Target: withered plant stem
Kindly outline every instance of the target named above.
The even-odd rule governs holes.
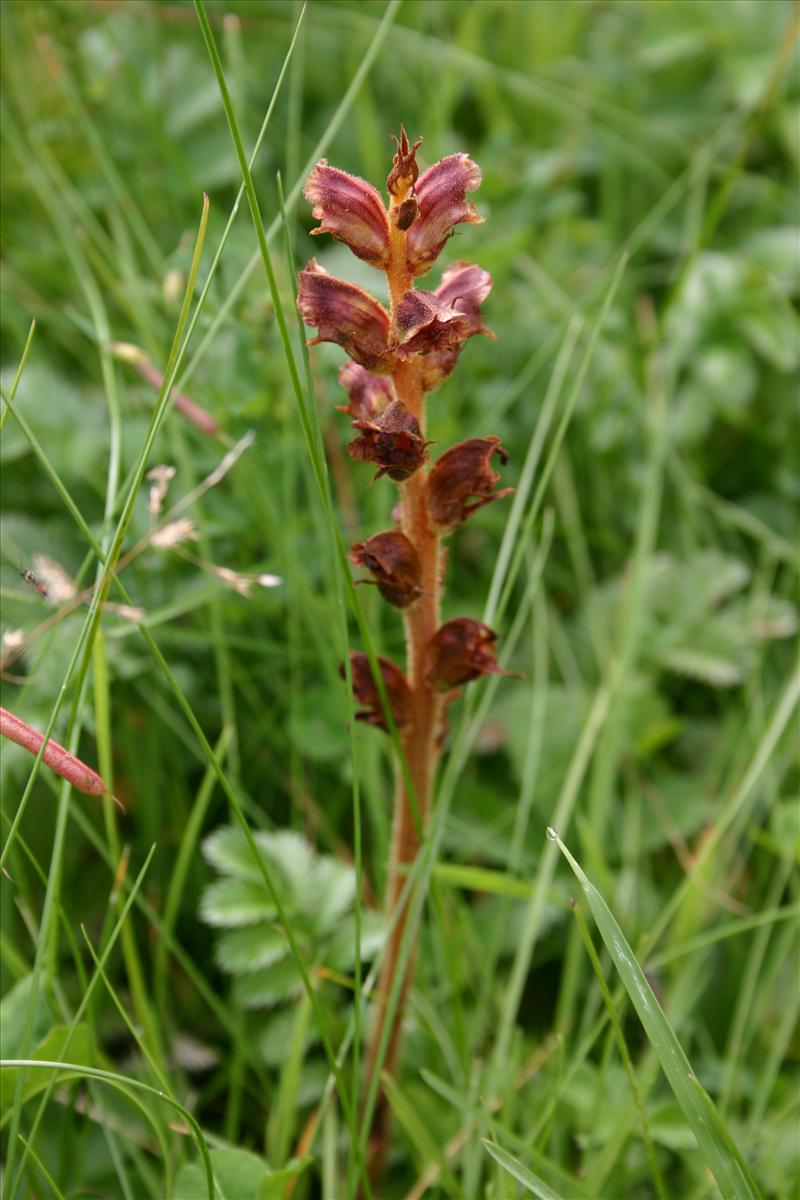
[[[401,484],[401,529],[415,547],[420,561],[420,597],[404,612],[407,676],[411,691],[410,719],[400,738],[414,795],[409,796],[401,763],[396,770],[386,914],[389,924],[394,920],[409,870],[418,855],[421,833],[426,829],[439,755],[441,698],[425,679],[427,645],[439,626],[442,571],[440,540],[430,527],[426,501],[426,472],[422,468]],[[384,954],[378,989],[380,1009],[368,1057],[369,1078],[376,1068],[379,1048],[384,1035],[386,1008],[397,974],[408,909],[407,901],[397,919]],[[393,377],[397,397],[418,420],[423,437],[425,432],[424,394],[420,380],[421,361],[415,358],[397,365]],[[391,262],[387,271],[392,315],[404,294],[414,285],[406,269],[405,233],[393,226],[391,237]],[[370,1136],[370,1172],[374,1182],[379,1181],[389,1140],[390,1109],[380,1089]],[[415,964],[415,950],[412,946],[392,1022],[382,1071],[393,1076],[399,1051],[403,1016]]]

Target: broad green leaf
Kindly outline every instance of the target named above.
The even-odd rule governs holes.
[[[59,1024],[52,1027],[38,1043],[29,1057],[39,1060],[54,1061],[60,1060],[68,1037],[68,1059],[71,1064],[92,1065],[95,1059],[95,1043],[91,1028],[86,1024],[77,1025],[71,1035],[69,1026]],[[0,1074],[0,1124],[10,1117],[19,1068],[4,1068]],[[26,1076],[23,1092],[23,1102],[42,1091],[48,1086],[49,1078],[46,1072],[28,1070]],[[5,1055],[5,1030],[3,1030],[3,1047]]]
[[[310,1155],[299,1159],[295,1158],[290,1159],[284,1167],[268,1173],[266,1177],[262,1180],[258,1194],[258,1200],[282,1200],[286,1193],[287,1185],[300,1176],[307,1168],[313,1160]]]
[[[269,1169],[264,1159],[248,1151],[237,1149],[211,1149],[210,1154],[215,1180],[215,1195],[221,1200],[262,1200],[262,1186],[268,1175]],[[199,1164],[191,1163],[182,1167],[176,1180],[174,1191],[174,1200],[198,1200],[206,1194],[205,1173]]]
[[[207,924],[226,928],[244,926],[276,918],[276,909],[263,882],[236,878],[219,880],[210,885],[203,894],[200,905],[200,915]]]
[[[548,836],[555,840],[579,881],[605,944],[677,1100],[723,1196],[756,1200],[760,1193],[734,1142],[722,1121],[711,1099],[699,1083],[677,1038],[620,928],[603,898],[555,832],[548,830]]]
[[[222,969],[232,974],[241,974],[255,971],[266,967],[287,955],[289,951],[286,935],[274,925],[267,926],[262,923],[227,932],[219,938],[216,949],[216,958]]]

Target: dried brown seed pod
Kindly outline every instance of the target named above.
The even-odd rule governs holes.
[[[495,653],[497,634],[482,622],[467,618],[457,618],[447,622],[438,629],[428,644],[426,678],[428,683],[440,692],[447,692],[485,674],[508,675],[498,665]]]
[[[368,656],[363,652],[351,651],[350,656],[354,696],[362,709],[356,713],[356,719],[373,726],[388,731],[388,726],[382,701],[373,675]],[[411,693],[404,673],[388,658],[379,655],[377,660],[394,723],[400,731],[409,723],[411,709]],[[343,666],[339,671],[343,678],[345,674]]]
[[[509,457],[496,435],[483,438],[472,438],[458,443],[439,458],[431,470],[427,482],[427,504],[431,524],[441,536],[450,533],[478,509],[513,492],[515,488],[506,488],[496,492],[492,490],[501,477],[492,467],[491,458],[496,453],[503,464]],[[470,497],[479,497],[470,504]]]
[[[393,401],[377,418],[353,421],[353,427],[361,431],[360,436],[347,446],[349,454],[355,461],[367,461],[375,463],[379,468],[374,478],[387,474],[391,479],[400,482],[410,477],[422,464],[427,456],[426,443],[421,434],[419,423],[407,407],[399,401]]]
[[[421,596],[420,579],[421,568],[417,551],[407,536],[398,530],[390,530],[373,535],[363,543],[356,543],[351,547],[350,559],[354,564],[365,568],[372,573],[381,595],[391,604],[400,608],[405,608]]]

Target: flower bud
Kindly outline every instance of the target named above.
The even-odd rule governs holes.
[[[389,377],[374,375],[358,364],[351,361],[344,364],[339,370],[339,381],[346,389],[349,395],[349,403],[345,406],[337,406],[341,412],[345,412],[357,419],[375,419],[396,397],[393,381]]]
[[[421,137],[411,147],[405,130],[401,125],[400,140],[392,135],[397,147],[397,151],[394,156],[392,169],[387,179],[387,188],[393,199],[403,203],[407,197],[409,192],[413,191],[419,175],[419,170],[415,156],[417,150],[422,143]],[[400,225],[401,229],[409,226]]]
[[[389,224],[383,201],[375,188],[364,180],[330,166],[324,158],[311,171],[304,189],[304,196],[313,205],[312,214],[322,225],[311,231],[313,236],[328,232],[336,239],[348,245],[355,255],[379,269],[386,269],[390,256],[390,235]]]
[[[383,704],[373,675],[368,656],[364,652],[351,651],[350,656],[354,696],[362,709],[356,713],[356,719],[389,732]],[[409,685],[403,672],[388,658],[379,655],[377,660],[393,720],[399,731],[409,723],[411,708],[411,695]],[[344,667],[339,672],[344,677]]]
[[[387,602],[402,609],[413,603],[421,594],[420,581],[421,569],[417,551],[409,539],[401,531],[393,530],[376,534],[362,543],[356,543],[351,547],[350,560],[357,566],[364,567],[373,574],[379,591]]]
[[[432,525],[440,535],[449,534],[479,508],[514,492],[515,488],[506,488],[496,492],[491,491],[501,477],[491,466],[492,455],[496,452],[504,464],[509,457],[496,435],[484,438],[474,438],[459,442],[439,458],[431,470],[427,482],[427,504],[429,517]],[[480,497],[469,504],[470,497]]]
[[[353,421],[353,427],[361,431],[361,435],[347,446],[349,454],[355,461],[371,461],[379,467],[374,479],[386,474],[398,483],[410,477],[422,464],[427,456],[426,443],[421,434],[419,423],[410,411],[399,401],[394,400],[377,418]]]
[[[484,674],[508,675],[498,665],[495,653],[497,634],[483,623],[469,618],[457,618],[442,625],[428,643],[426,679],[438,692],[447,692]]]

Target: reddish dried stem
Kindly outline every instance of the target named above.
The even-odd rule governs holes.
[[[442,699],[425,680],[427,645],[438,628],[442,576],[439,539],[429,524],[426,499],[426,471],[420,469],[401,485],[402,530],[414,546],[420,562],[420,597],[404,611],[408,679],[411,691],[411,716],[401,740],[414,797],[409,796],[402,769],[397,765],[386,912],[388,922],[394,921],[409,868],[418,855],[421,833],[426,828],[439,754],[438,746]],[[407,902],[398,916],[384,954],[378,989],[380,1010],[368,1056],[369,1078],[376,1068],[379,1048],[384,1035],[386,1008],[399,967],[400,950],[406,926],[408,907]],[[393,375],[397,397],[417,419],[424,437],[425,425],[424,399],[418,358],[399,363]],[[382,1089],[379,1093],[370,1136],[370,1173],[374,1183],[379,1182],[389,1139],[390,1110]],[[393,227],[391,237],[392,254],[387,276],[393,310],[414,283],[405,266],[405,233]],[[393,1018],[382,1070],[392,1076],[397,1062],[404,1011],[414,968],[415,952],[412,946]]]

